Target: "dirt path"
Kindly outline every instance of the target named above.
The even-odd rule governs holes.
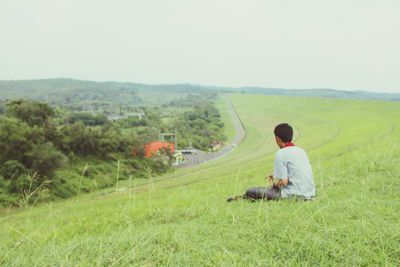
[[[228,110],[231,116],[234,126],[236,133],[235,137],[230,144],[226,145],[218,151],[214,152],[205,152],[200,150],[196,150],[197,153],[186,156],[186,161],[183,163],[177,166],[177,168],[192,167],[208,161],[217,159],[227,154],[233,150],[237,146],[242,142],[246,135],[245,130],[231,101],[228,96],[224,95],[225,100],[228,106]]]

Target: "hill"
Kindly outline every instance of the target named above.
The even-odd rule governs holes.
[[[136,180],[120,183],[112,193],[82,195],[78,198],[25,210],[3,210],[0,219],[1,250],[0,265],[71,265],[208,266],[232,265],[247,266],[285,266],[289,265],[348,266],[360,265],[367,266],[397,265],[400,257],[400,228],[398,215],[400,182],[399,175],[400,146],[392,140],[399,140],[399,103],[393,102],[251,95],[237,94],[230,97],[247,131],[246,139],[230,154],[218,160],[190,169],[184,169],[147,181]],[[240,194],[252,186],[265,184],[264,176],[271,171],[276,147],[272,131],[275,124],[284,121],[295,125],[296,136],[295,143],[308,151],[313,166],[318,198],[312,202],[298,202],[294,201],[225,203],[226,196]]]
[[[205,87],[190,85],[149,85],[133,83],[109,82],[103,82],[85,81],[61,78],[59,79],[27,80],[5,81],[0,81],[0,100],[20,98],[25,98],[43,101],[54,104],[61,105],[77,104],[82,103],[90,104],[90,102],[110,102],[119,105],[127,105],[135,107],[157,105],[182,97],[188,94],[197,92]]]
[[[353,99],[376,100],[396,101],[400,101],[400,93],[382,93],[362,91],[350,91],[330,89],[295,89],[273,88],[247,87],[242,87],[231,90],[237,92],[251,94],[258,94],[288,96],[320,97],[334,98]]]
[[[400,93],[381,93],[361,91],[349,91],[329,89],[291,89],[277,88],[243,87],[236,88],[230,87],[207,86],[187,84],[173,84],[149,85],[136,83],[83,81],[79,80],[61,78],[61,79],[26,80],[4,81],[0,81],[0,100],[19,98],[25,98],[38,100],[61,105],[68,105],[72,103],[82,103],[87,106],[92,102],[112,102],[118,105],[144,106],[153,105],[159,105],[185,96],[189,94],[195,94],[201,92],[219,92],[276,95],[289,96],[319,97],[373,100],[400,101]]]

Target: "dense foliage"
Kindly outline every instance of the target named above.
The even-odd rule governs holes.
[[[137,144],[136,135],[122,134],[120,128],[99,115],[94,116],[86,114],[79,115],[73,114],[66,119],[66,123],[58,124],[54,121],[55,112],[53,108],[47,104],[34,101],[19,100],[6,103],[6,116],[0,117],[0,202],[20,205],[21,197],[32,192],[46,184],[49,191],[48,198],[58,197],[68,197],[79,192],[80,188],[73,185],[82,178],[73,174],[75,169],[79,169],[86,164],[91,165],[92,179],[96,168],[101,169],[102,162],[109,161],[121,161],[121,180],[130,176],[143,175],[149,173],[162,173],[170,168],[170,162],[163,160],[138,158],[134,160],[130,155],[132,145]],[[88,186],[84,184],[84,189],[88,191],[113,184],[113,177],[99,182],[93,183]],[[114,167],[106,167],[102,172],[113,171]],[[59,170],[69,170],[65,172],[59,173]],[[88,170],[84,176],[90,176]],[[92,159],[99,159],[96,164]],[[37,194],[35,197],[44,197]],[[75,173],[82,172],[78,170]]]
[[[220,114],[217,108],[208,103],[203,103],[196,106],[191,110],[185,112],[182,116],[178,117],[173,125],[177,128],[180,135],[178,144],[182,147],[192,146],[195,148],[206,151],[212,148],[213,141],[224,141],[227,139],[223,134],[223,129],[224,125],[220,119]]]
[[[86,112],[82,112],[78,113],[77,112],[70,114],[67,119],[69,123],[82,122],[84,125],[89,126],[94,126],[107,124],[108,120],[106,116],[102,114],[98,114],[94,115],[92,113]]]
[[[122,117],[114,121],[110,120],[103,113],[77,112],[53,107],[46,103],[29,100],[13,100],[1,104],[3,113],[0,117],[0,203],[20,204],[25,196],[35,192],[29,201],[35,201],[39,198],[69,197],[83,191],[90,191],[115,184],[115,173],[118,172],[118,180],[139,177],[149,177],[166,172],[171,168],[173,155],[166,151],[151,159],[145,158],[143,147],[147,142],[158,140],[160,131],[172,131],[176,128],[179,134],[179,147],[183,148],[192,146],[199,149],[208,150],[214,141],[222,141],[226,138],[222,135],[223,124],[220,120],[219,110],[214,107],[213,100],[216,95],[198,94],[183,98],[163,107],[139,107],[131,116],[124,116],[127,110],[119,111]]]

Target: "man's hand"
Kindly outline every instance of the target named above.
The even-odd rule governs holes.
[[[273,175],[269,175],[264,178],[268,179],[269,182],[272,182],[273,180]]]
[[[281,188],[287,185],[288,183],[288,179],[281,179],[277,181],[278,182],[273,183],[273,187],[280,189]]]

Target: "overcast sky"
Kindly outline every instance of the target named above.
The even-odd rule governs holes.
[[[228,86],[252,86],[294,88],[326,88],[388,92],[400,92],[400,0],[394,0],[215,0],[0,0],[0,80],[66,77],[102,81],[110,80],[149,83],[187,83]]]

